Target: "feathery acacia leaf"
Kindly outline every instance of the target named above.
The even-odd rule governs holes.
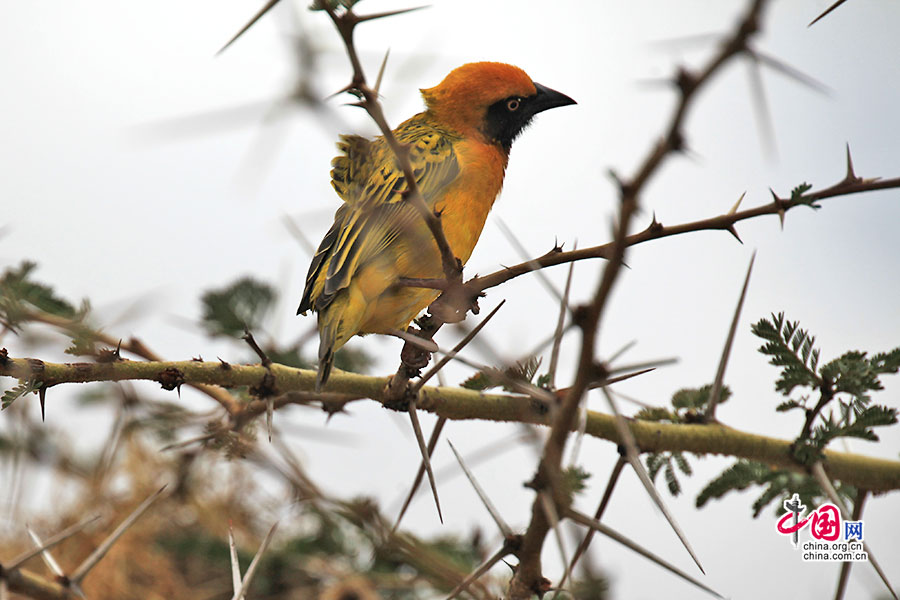
[[[274,305],[277,295],[273,287],[249,277],[243,277],[223,289],[206,291],[201,298],[203,308],[202,325],[211,336],[223,336],[239,338],[244,334],[245,329],[258,329]]]
[[[33,380],[28,381],[21,381],[14,387],[5,391],[0,399],[0,410],[4,410],[10,406],[17,399],[29,393],[38,391],[42,387],[42,382]]]
[[[786,320],[783,313],[773,314],[771,320],[762,319],[751,327],[751,331],[757,336],[767,341],[759,348],[760,352],[771,357],[770,364],[781,367],[782,371],[776,383],[776,390],[787,396],[796,386],[818,387],[821,381],[815,370],[819,355],[814,346],[815,338],[800,328],[798,321],[792,322]]]
[[[810,207],[814,209],[818,209],[822,206],[811,198],[805,198],[802,196],[814,186],[805,182],[792,189],[790,200]]]
[[[762,463],[741,459],[707,484],[694,501],[699,509],[712,499],[718,499],[730,492],[743,490],[754,485],[766,486],[764,490],[752,505],[754,519],[758,517],[765,508],[776,500],[789,498],[793,493],[798,493],[802,503],[808,506],[816,506],[826,501],[826,496],[812,476],[780,469],[773,469]],[[839,492],[845,498],[852,501],[857,492],[852,486],[842,485]],[[781,503],[776,504],[776,514],[782,514]]]
[[[464,388],[474,390],[483,391],[502,386],[504,390],[512,392],[517,391],[508,384],[509,380],[531,384],[541,364],[541,358],[533,356],[525,359],[503,369],[491,368],[485,369],[474,374],[459,385]],[[545,380],[543,376],[537,380],[538,385]]]
[[[24,261],[16,268],[7,268],[0,278],[0,321],[12,329],[26,318],[29,309],[35,309],[56,316],[74,319],[87,313],[89,306],[85,301],[78,310],[68,301],[57,295],[52,287],[33,280],[31,276],[37,265],[29,261]]]

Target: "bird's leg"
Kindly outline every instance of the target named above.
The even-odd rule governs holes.
[[[424,344],[416,344],[410,341],[406,341],[401,352],[401,366],[408,370],[410,378],[419,376],[421,369],[427,366],[431,358],[431,352],[423,348]],[[432,339],[434,335],[441,325],[429,314],[415,321],[418,327],[411,326],[407,329],[407,333],[433,344]]]
[[[431,353],[423,348],[413,343],[406,341],[402,349],[400,357],[402,366],[406,368],[410,378],[419,376],[421,369],[427,366],[431,358]],[[418,331],[411,327],[406,331],[415,335]]]
[[[431,358],[431,351],[425,348],[430,345],[434,345],[432,338],[442,323],[430,315],[426,315],[416,321],[418,328],[413,326],[408,327],[406,333],[410,336],[421,339],[422,343],[409,340],[405,341],[400,357],[402,363],[387,386],[385,407],[398,410],[406,410],[408,406],[409,380],[420,375],[423,368],[427,366]]]

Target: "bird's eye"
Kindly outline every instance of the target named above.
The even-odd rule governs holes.
[[[519,107],[521,101],[517,98],[512,98],[506,101],[506,105],[507,109],[511,112],[516,111]]]

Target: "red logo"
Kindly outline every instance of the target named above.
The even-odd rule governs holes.
[[[841,529],[841,515],[839,509],[832,503],[822,505],[804,519],[799,520],[799,510],[790,511],[783,515],[777,524],[778,532],[785,535],[795,534],[810,524],[810,534],[817,540],[836,541],[840,537]]]

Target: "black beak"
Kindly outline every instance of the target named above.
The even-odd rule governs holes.
[[[530,102],[531,114],[535,114],[550,109],[567,105],[576,104],[574,100],[566,95],[535,82],[534,83],[537,93]]]

